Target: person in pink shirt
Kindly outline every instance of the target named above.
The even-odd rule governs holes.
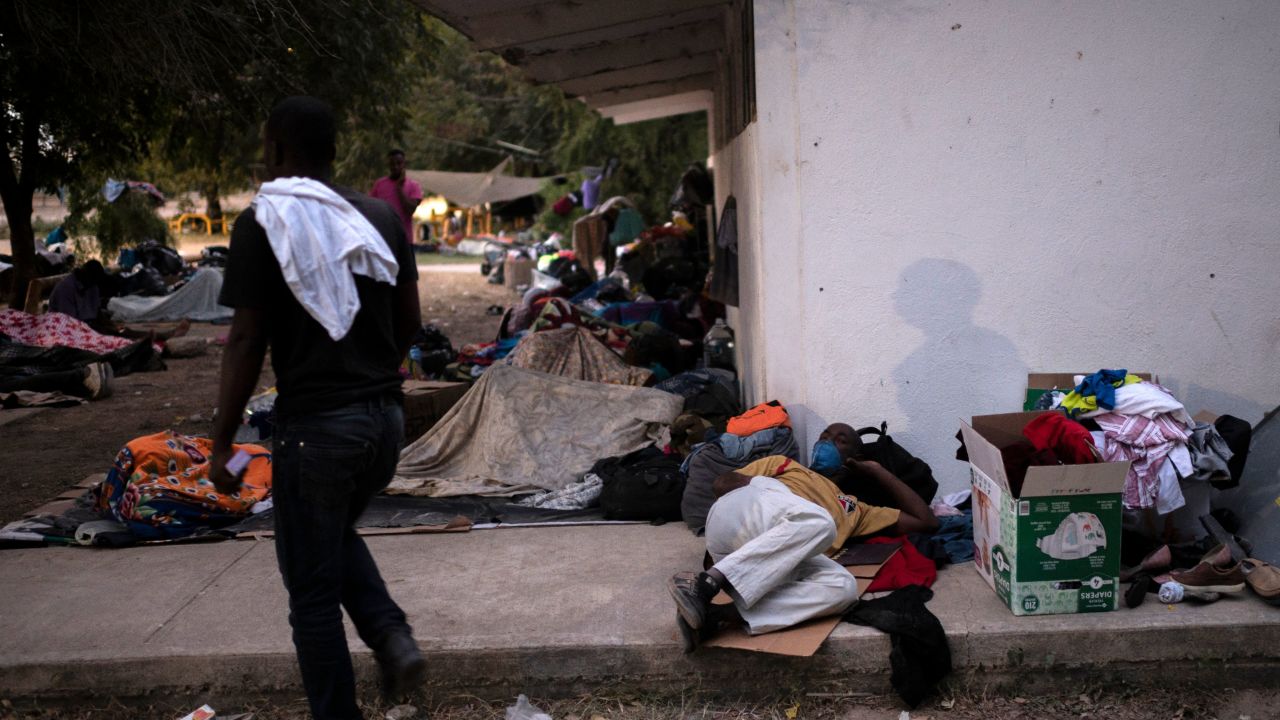
[[[388,154],[389,175],[377,179],[369,195],[388,203],[402,221],[406,239],[412,244],[414,240],[412,219],[413,213],[423,198],[423,193],[420,185],[406,176],[405,169],[406,165],[404,151],[394,148]]]

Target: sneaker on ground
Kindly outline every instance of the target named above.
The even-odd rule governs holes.
[[[89,392],[89,399],[94,400],[109,397],[112,391],[111,385],[114,378],[114,373],[110,364],[104,362],[90,363],[85,368],[85,376],[83,383]]]
[[[707,599],[703,598],[696,588],[696,573],[682,572],[672,576],[667,585],[670,594],[675,602],[680,616],[691,629],[698,630],[702,628],[705,622],[709,603]]]
[[[1242,593],[1245,588],[1245,575],[1240,565],[1236,564],[1225,567],[1218,567],[1208,560],[1204,560],[1189,570],[1171,572],[1168,577],[1187,588],[1203,592],[1229,594]]]

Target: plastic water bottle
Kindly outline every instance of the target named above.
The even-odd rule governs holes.
[[[1220,594],[1215,592],[1205,592],[1192,588],[1188,588],[1177,582],[1172,580],[1162,584],[1158,592],[1158,597],[1161,602],[1168,604],[1178,603],[1188,598],[1193,598],[1208,602],[1216,601],[1220,598]]]
[[[704,338],[704,366],[708,368],[721,368],[736,372],[734,357],[735,345],[735,338],[733,330],[729,327],[724,319],[720,318],[716,320],[714,325]]]
[[[422,351],[419,346],[415,345],[409,349],[409,368],[410,376],[415,379],[420,379],[423,374],[422,369]]]

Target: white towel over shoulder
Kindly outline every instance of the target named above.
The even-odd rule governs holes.
[[[363,214],[333,190],[319,181],[306,178],[291,177],[278,179],[262,185],[254,201],[254,217],[263,228],[289,288],[307,313],[323,326],[333,340],[340,340],[348,333],[361,306],[353,274],[369,277],[377,281],[395,285],[399,264],[382,236]]]

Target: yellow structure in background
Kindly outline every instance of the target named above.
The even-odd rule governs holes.
[[[220,234],[225,235],[229,234],[228,228],[225,216],[212,221],[205,213],[189,213],[181,214],[170,221],[170,229],[176,233],[181,232],[183,227],[187,222],[196,221],[204,223],[205,231],[207,235],[212,235],[215,224],[219,229]]]

